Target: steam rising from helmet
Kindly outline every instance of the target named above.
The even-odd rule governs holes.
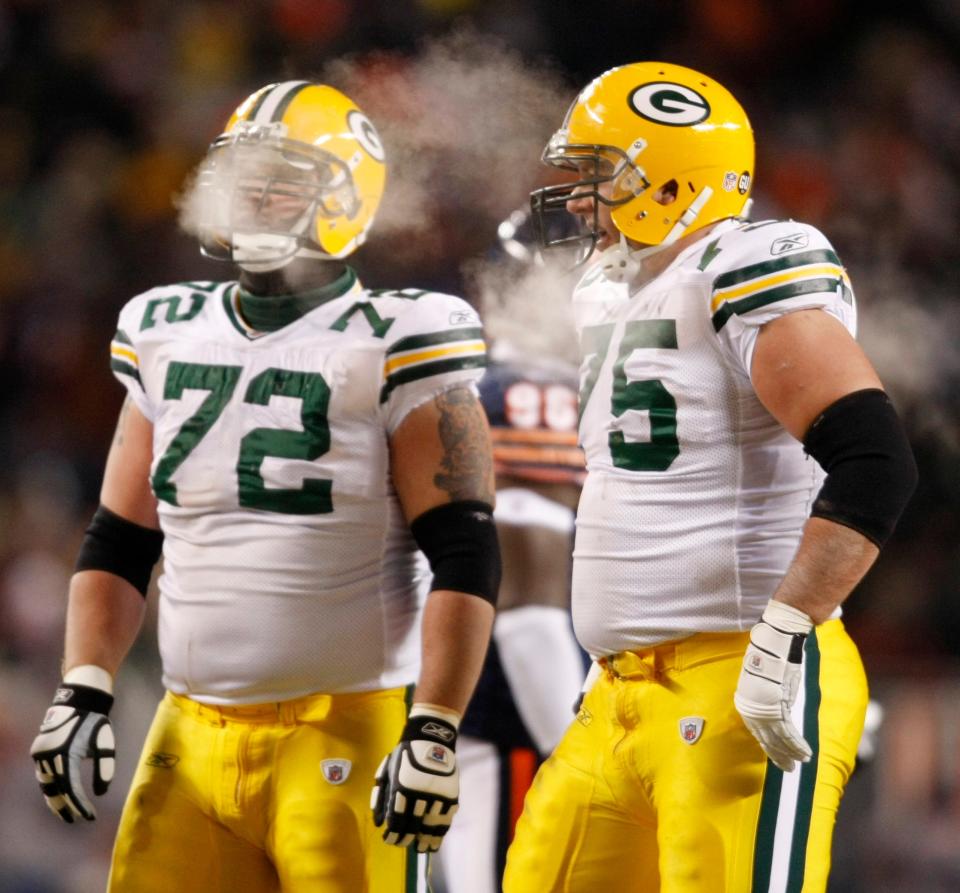
[[[551,65],[527,61],[496,38],[466,28],[425,44],[415,58],[380,57],[376,60],[337,60],[323,75],[355,99],[376,124],[386,149],[391,174],[368,250],[381,250],[390,270],[416,284],[425,263],[452,256],[465,264],[456,277],[464,284],[468,298],[482,310],[487,339],[509,339],[528,351],[572,358],[576,353],[569,313],[569,257],[541,258],[527,233],[511,242],[516,252],[528,252],[525,261],[499,250],[497,227],[516,211],[523,226],[530,192],[549,172],[540,162],[541,151],[569,105],[574,91]]]

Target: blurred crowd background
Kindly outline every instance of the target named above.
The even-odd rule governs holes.
[[[862,339],[908,424],[921,471],[920,487],[892,542],[845,609],[884,713],[874,761],[857,770],[840,816],[831,891],[960,890],[960,360],[960,5],[954,0],[879,0],[868,5],[844,0],[590,0],[3,0],[0,4],[0,788],[0,893],[84,893],[101,890],[122,797],[160,688],[152,617],[118,682],[119,775],[94,825],[67,828],[47,812],[33,780],[27,749],[58,680],[66,588],[78,542],[97,501],[100,473],[123,392],[109,374],[107,352],[118,310],[130,297],[154,285],[230,275],[198,255],[194,240],[178,227],[175,197],[238,101],[264,83],[290,78],[326,79],[353,95],[382,130],[393,163],[382,224],[356,263],[368,286],[433,287],[461,294],[482,307],[492,296],[476,266],[495,256],[497,226],[543,179],[538,154],[581,84],[617,63],[658,58],[699,68],[727,85],[748,109],[758,137],[755,219],[789,215],[825,230],[850,272],[860,305]],[[566,296],[527,288],[524,297],[549,314]]]

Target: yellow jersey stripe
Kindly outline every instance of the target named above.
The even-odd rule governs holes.
[[[415,351],[404,355],[395,355],[385,362],[385,375],[388,376],[398,370],[439,359],[475,354],[483,354],[485,350],[485,343],[481,338],[470,341],[439,346],[431,349]]]
[[[138,357],[135,351],[127,347],[111,343],[111,356],[126,360],[138,367],[139,363]]]
[[[783,283],[792,282],[808,278],[817,278],[825,276],[844,277],[845,273],[842,267],[835,264],[821,264],[792,269],[781,273],[760,278],[738,287],[716,292],[711,303],[711,312],[715,312],[722,303],[766,290]]]

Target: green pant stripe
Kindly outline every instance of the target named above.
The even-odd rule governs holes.
[[[812,758],[797,771],[801,771],[791,849],[787,893],[800,893],[803,885],[806,853],[811,822],[819,756],[819,711],[821,699],[820,678],[820,652],[815,628],[808,637],[805,645],[804,664],[804,680],[805,692],[803,734],[813,753]]]
[[[406,847],[406,859],[405,874],[404,893],[417,893],[419,877],[418,853],[415,846]],[[404,697],[406,710],[408,714],[412,706],[415,685],[409,685],[405,687]]]
[[[815,630],[807,637],[804,656],[804,700],[802,733],[813,751],[812,759],[795,770],[800,776],[793,818],[786,893],[802,893],[807,845],[812,817],[819,754],[820,658],[819,645]],[[769,890],[772,877],[774,849],[784,774],[768,759],[755,840],[752,892],[765,893]]]
[[[783,774],[773,763],[767,760],[766,773],[763,788],[755,842],[753,877],[752,890],[758,893],[768,890],[771,876],[774,845]]]
[[[414,845],[406,848],[406,873],[405,878],[404,893],[417,893],[418,879],[418,853]]]

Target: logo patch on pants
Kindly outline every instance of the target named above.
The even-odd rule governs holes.
[[[321,761],[321,770],[326,780],[333,785],[338,785],[343,783],[349,776],[352,765],[351,760],[341,759],[326,759]]]
[[[174,754],[162,752],[152,752],[146,760],[146,765],[156,768],[169,769],[173,769],[179,761],[180,757]]]
[[[705,720],[700,717],[691,717],[680,718],[679,724],[679,728],[681,739],[686,743],[690,745],[695,744],[700,738],[702,734]]]

